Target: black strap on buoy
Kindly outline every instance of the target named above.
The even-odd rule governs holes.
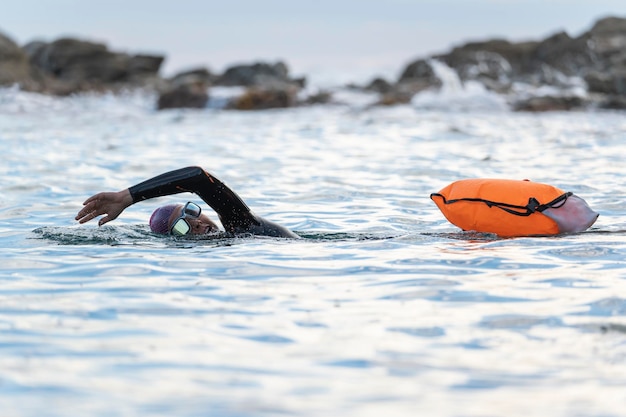
[[[533,197],[529,198],[528,204],[524,206],[492,201],[479,198],[464,198],[448,200],[442,194],[436,193],[430,194],[430,198],[437,197],[441,197],[445,205],[463,201],[470,202],[479,202],[484,203],[489,207],[495,207],[503,210],[511,214],[522,216],[528,216],[536,212],[541,212],[549,208],[557,208],[562,206],[570,195],[574,194],[571,192],[567,192],[545,204],[540,204],[538,200]]]

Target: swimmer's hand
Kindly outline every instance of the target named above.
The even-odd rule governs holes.
[[[106,215],[99,220],[98,225],[101,226],[110,221],[115,219],[129,206],[133,204],[133,200],[129,190],[128,189],[117,192],[103,192],[95,195],[89,198],[83,203],[84,207],[79,212],[75,218],[81,225],[99,216]]]

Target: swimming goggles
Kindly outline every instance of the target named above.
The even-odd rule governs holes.
[[[187,222],[186,217],[197,218],[201,215],[201,208],[196,204],[191,202],[187,202],[183,208],[180,215],[172,224],[170,230],[170,234],[176,236],[182,236],[186,235],[190,233],[192,228],[188,221]]]

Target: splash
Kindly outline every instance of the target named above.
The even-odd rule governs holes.
[[[414,96],[411,103],[415,107],[421,109],[468,112],[466,111],[506,111],[509,107],[504,96],[489,91],[480,83],[476,81],[469,81],[463,82],[459,77],[455,70],[440,61],[434,60],[428,61],[436,75],[441,81],[443,86],[438,90],[428,90],[420,93]]]
[[[105,226],[97,228],[44,226],[33,230],[36,239],[43,239],[61,245],[106,245],[113,246],[127,244],[131,244],[156,238],[146,226],[132,226],[128,227],[118,226]]]

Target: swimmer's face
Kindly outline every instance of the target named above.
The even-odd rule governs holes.
[[[187,222],[191,228],[189,234],[198,235],[213,233],[220,231],[218,227],[208,216],[202,213],[198,217],[188,216],[188,215],[184,217]],[[168,230],[171,230],[172,226],[176,220],[180,218],[184,207],[185,206],[181,204],[173,211],[169,218],[168,223]]]

